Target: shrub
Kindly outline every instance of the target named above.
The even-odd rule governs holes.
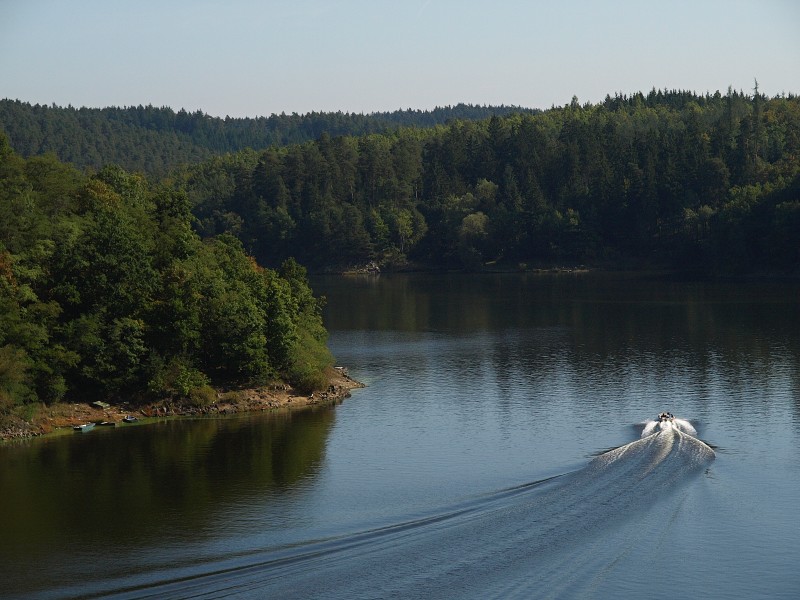
[[[309,393],[315,390],[323,389],[327,384],[325,371],[333,362],[332,356],[323,341],[317,340],[307,331],[302,331],[299,339],[291,353],[291,361],[288,371],[288,379],[295,388],[302,393]]]
[[[189,392],[189,400],[191,404],[197,407],[204,407],[213,404],[217,399],[216,391],[210,385],[205,385],[193,388]]]
[[[192,366],[185,357],[175,357],[165,364],[163,363],[155,365],[154,374],[148,385],[149,391],[159,396],[166,396],[188,398],[193,390],[209,386],[209,379],[205,374]]]
[[[222,402],[227,402],[232,404],[236,404],[244,400],[245,396],[243,392],[236,390],[233,390],[222,393],[219,399]]]
[[[33,400],[33,394],[28,384],[29,380],[28,373],[30,362],[26,353],[10,345],[0,347],[0,413],[10,411],[14,406]]]

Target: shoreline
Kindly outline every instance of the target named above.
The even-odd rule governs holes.
[[[800,268],[773,269],[737,271],[679,267],[673,264],[642,259],[621,259],[590,262],[550,261],[530,261],[508,262],[489,261],[476,268],[469,268],[410,262],[402,266],[385,265],[382,267],[373,261],[367,264],[344,267],[328,267],[317,270],[308,270],[312,275],[337,275],[345,277],[370,276],[415,273],[460,273],[471,275],[516,273],[521,274],[547,275],[554,274],[624,273],[636,275],[658,274],[683,279],[715,281],[761,281],[794,282],[800,280]]]
[[[139,420],[137,424],[146,423],[150,419],[161,419],[166,417],[223,415],[272,411],[285,408],[290,409],[337,404],[350,397],[352,391],[366,386],[351,378],[344,367],[335,367],[330,370],[327,389],[309,394],[302,394],[287,384],[277,383],[260,387],[230,390],[217,389],[217,399],[214,403],[201,407],[169,401],[154,402],[142,405],[132,405],[126,402],[100,407],[87,403],[60,403],[49,406],[41,406],[29,420],[18,417],[10,417],[0,430],[0,441],[33,439],[81,424],[106,422],[121,425],[125,416],[135,416]]]

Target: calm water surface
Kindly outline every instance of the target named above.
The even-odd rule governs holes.
[[[795,598],[800,592],[800,545],[797,535],[800,497],[800,288],[796,284],[676,282],[657,278],[600,275],[386,275],[369,278],[320,278],[313,285],[329,299],[325,314],[336,359],[369,386],[338,407],[224,419],[176,420],[0,446],[0,597],[7,598],[610,598]],[[693,422],[701,440],[670,431],[639,441],[641,424],[664,409]]]

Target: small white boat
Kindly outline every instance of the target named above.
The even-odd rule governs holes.
[[[137,417],[128,415],[130,416],[126,416],[122,419],[124,423],[134,423],[138,421]]]
[[[640,437],[646,437],[661,430],[674,429],[695,437],[697,436],[697,432],[690,422],[684,419],[676,418],[671,412],[663,412],[658,415],[657,420],[647,421]]]
[[[77,432],[86,432],[91,430],[95,427],[95,423],[86,423],[88,424],[77,425],[73,426],[73,430]]]

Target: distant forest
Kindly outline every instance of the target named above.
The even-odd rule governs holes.
[[[461,105],[429,112],[411,111],[375,115],[317,114],[226,120],[150,107],[123,109],[59,109],[5,101],[4,125],[15,150],[23,155],[42,153],[42,123],[59,132],[60,160],[101,153],[83,164],[103,163],[118,153],[140,152],[138,160],[163,161],[139,136],[152,135],[152,144],[185,144],[186,153],[166,173],[154,168],[148,177],[189,198],[195,229],[203,238],[232,233],[261,264],[277,267],[291,256],[313,270],[339,270],[375,262],[387,269],[427,268],[474,269],[566,265],[655,266],[691,269],[708,274],[797,272],[800,256],[800,98],[792,95],[771,98],[734,91],[701,95],[683,90],[655,91],[609,97],[599,104],[577,102],[543,111]],[[82,118],[93,127],[77,127]]]
[[[610,97],[598,105],[573,103],[538,114],[514,114],[477,121],[458,120],[426,129],[410,128],[359,136],[333,136],[326,133],[306,143],[219,156],[175,174],[170,183],[187,192],[202,235],[232,232],[263,264],[277,264],[291,255],[313,269],[341,268],[371,261],[396,269],[419,265],[476,270],[497,265],[530,267],[563,264],[616,265],[673,267],[715,274],[797,272],[800,259],[800,99],[795,96],[770,98],[731,91],[700,96],[687,91],[657,92]]]
[[[152,175],[164,175],[178,165],[198,162],[218,154],[301,143],[316,139],[325,132],[330,136],[366,134],[392,131],[402,127],[430,127],[454,120],[477,120],[520,112],[533,113],[537,110],[500,106],[479,106],[463,104],[438,108],[428,111],[412,109],[366,114],[336,112],[332,113],[284,114],[253,118],[219,118],[206,115],[201,111],[189,112],[166,107],[142,106],[99,108],[79,108],[41,105],[6,99],[0,101],[0,130],[5,132],[16,152],[26,158],[51,152],[61,160],[82,169],[88,167],[98,170],[109,164]]]

